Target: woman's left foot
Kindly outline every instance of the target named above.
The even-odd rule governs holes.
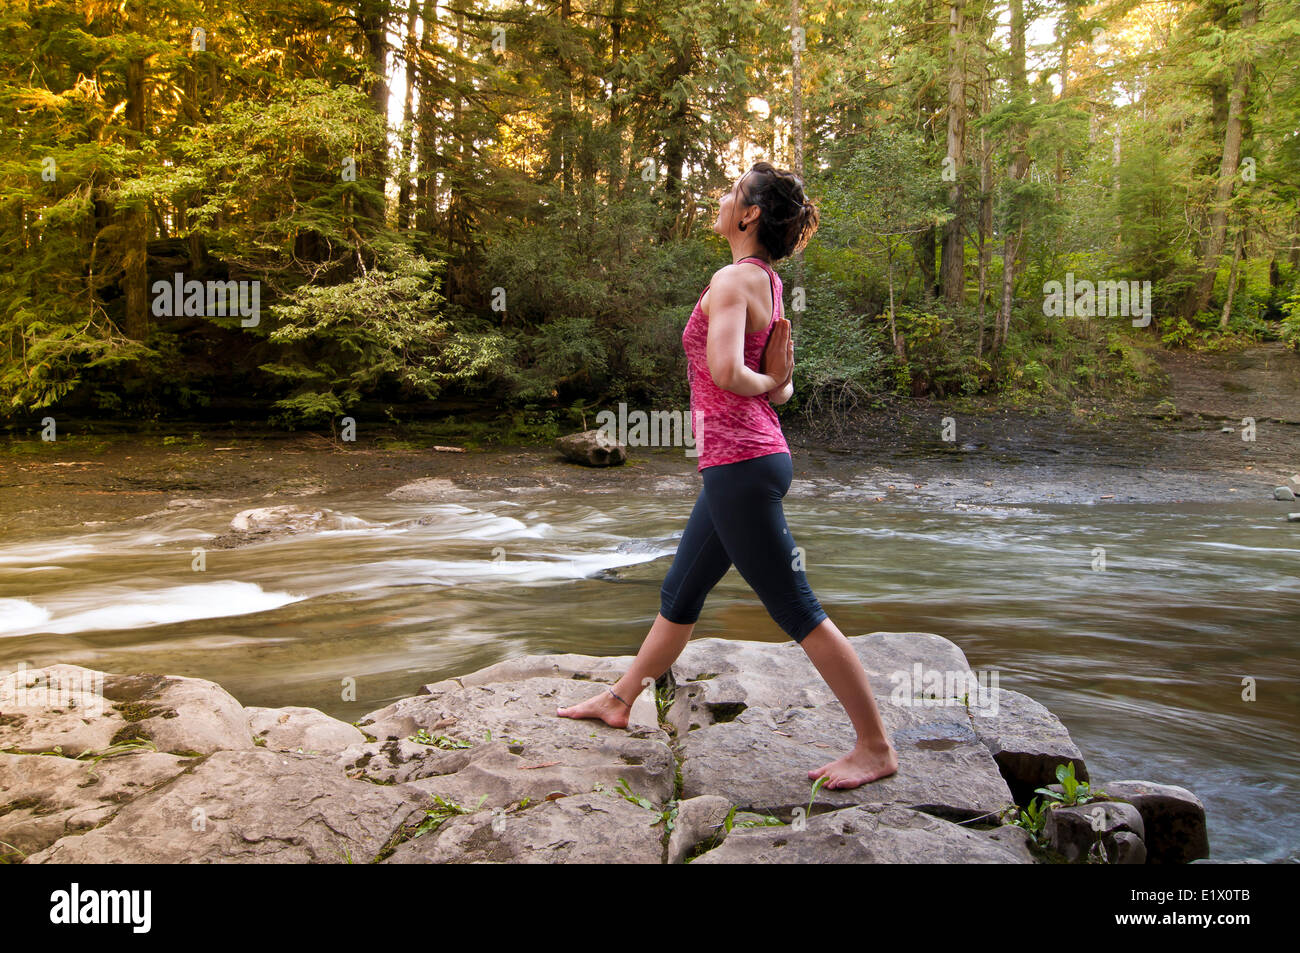
[[[848,755],[808,772],[809,780],[815,780],[822,776],[826,777],[825,789],[843,790],[853,788],[895,774],[898,768],[897,753],[891,744],[884,749],[869,749],[859,744]]]

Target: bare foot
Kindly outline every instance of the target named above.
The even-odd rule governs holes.
[[[827,779],[824,788],[840,790],[853,788],[895,774],[898,768],[897,753],[891,744],[883,749],[872,749],[859,744],[848,754],[817,769],[808,771],[809,780],[814,780],[825,775]]]
[[[611,694],[609,690],[603,690],[600,694],[578,704],[564,708],[557,708],[556,713],[559,716],[579,719],[592,718],[600,719],[612,727],[625,728],[629,721],[630,708]]]

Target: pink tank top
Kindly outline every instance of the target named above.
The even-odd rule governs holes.
[[[718,387],[712,379],[707,361],[708,318],[701,309],[702,291],[683,333],[682,340],[688,361],[688,373],[691,395],[691,423],[699,464],[697,470],[789,450],[776,413],[767,395],[742,396]],[[782,284],[779,277],[767,263],[758,258],[748,258],[741,261],[754,261],[768,272],[772,288],[773,316],[766,329],[744,335],[744,364],[757,373],[762,352],[778,316],[783,316]]]

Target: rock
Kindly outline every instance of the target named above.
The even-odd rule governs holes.
[[[0,678],[0,751],[115,752],[97,762],[40,754],[0,754],[0,837],[31,862],[366,862],[390,855],[392,863],[485,861],[680,862],[701,849],[700,863],[735,860],[837,861],[1039,862],[1038,847],[1019,826],[986,827],[1013,803],[1008,780],[1027,787],[1076,751],[1059,721],[1030,698],[976,681],[959,647],[928,633],[872,633],[849,640],[865,667],[900,762],[898,774],[852,790],[819,790],[805,826],[813,785],[806,773],[849,750],[856,739],[848,718],[803,651],[795,644],[702,639],[690,643],[662,682],[675,692],[668,716],[677,738],[661,728],[653,690],[636,694],[627,730],[555,715],[618,680],[632,659],[573,655],[523,656],[436,683],[361,718],[358,729],[311,708],[246,708],[212,682],[178,676],[108,675],[71,665],[24,670]],[[1118,799],[1050,811],[1057,849],[1080,861],[1097,838],[1089,822],[1098,810],[1107,860],[1135,864],[1204,826],[1202,808],[1184,789],[1112,781]],[[771,814],[800,826],[716,832],[734,805],[738,812]]]
[[[1274,499],[1280,501],[1294,501],[1297,495],[1287,485],[1278,485],[1274,491]]]
[[[748,864],[789,863],[812,864],[851,863],[895,864],[900,863],[1027,863],[1024,853],[1008,842],[998,841],[945,820],[895,805],[867,804],[809,817],[804,831],[788,827],[733,828],[722,845],[693,860],[693,864],[743,863]]]
[[[71,700],[74,706],[35,704],[13,709],[0,722],[0,750],[35,753],[60,748],[64,755],[77,756],[93,751],[101,751],[123,741],[150,740],[159,751],[187,754],[253,747],[253,742],[244,710],[232,696],[214,682],[180,676],[136,675],[109,675],[76,666],[58,665],[40,669],[23,670],[28,693],[39,686],[58,693],[63,702]],[[18,673],[10,673],[5,691],[13,693]],[[80,691],[83,685],[100,686],[98,691]]]
[[[358,720],[359,727],[379,741],[408,739],[423,728],[429,738],[471,745],[466,763],[454,772],[412,779],[410,783],[427,792],[466,806],[477,806],[482,797],[484,808],[505,807],[526,797],[538,801],[553,793],[574,795],[591,791],[597,783],[612,789],[621,776],[635,794],[663,804],[674,790],[676,764],[666,735],[657,725],[614,729],[597,720],[562,718],[554,710],[575,704],[593,694],[593,682],[568,678],[536,677],[514,681],[459,686],[454,679],[427,686],[431,693],[403,699]]]
[[[368,863],[411,822],[421,819],[429,800],[405,785],[378,785],[346,779],[332,763],[313,755],[257,750],[216,752],[163,788],[141,796],[122,807],[109,823],[82,835],[64,837],[46,849],[30,856],[25,863],[218,863],[222,862],[327,863]]]
[[[550,655],[519,656],[496,663],[478,671],[450,680],[466,688],[498,682],[509,682],[538,677],[562,678],[591,681],[611,685],[621,677],[633,660],[633,656],[597,657],[567,653]],[[599,686],[589,689],[594,693]],[[434,686],[426,686],[427,692]]]
[[[1287,516],[1288,521],[1293,522],[1300,522],[1300,512],[1295,513],[1289,513]]]
[[[259,533],[275,531],[294,531],[306,528],[313,528],[324,519],[324,510],[306,511],[295,505],[287,504],[278,506],[254,508],[239,512],[232,520],[230,526],[231,531],[239,533]]]
[[[74,665],[57,664],[37,669],[23,668],[0,675],[0,750],[35,753],[52,752],[75,757],[87,752],[105,750],[127,723],[120,712],[110,708],[103,695],[104,673]]]
[[[158,750],[175,753],[209,753],[221,750],[250,749],[254,744],[245,711],[236,699],[214,682],[181,676],[142,675],[106,675],[104,693],[112,708],[120,713],[128,723],[112,740],[146,739],[153,742]]]
[[[451,818],[432,832],[401,844],[384,863],[433,864],[458,863],[661,863],[663,850],[661,839],[663,828],[661,815],[610,793],[586,793],[539,802],[522,810],[485,812]]]
[[[424,502],[440,501],[451,498],[461,498],[466,491],[447,478],[424,478],[400,486],[386,494],[388,498],[407,501]]]
[[[732,806],[724,797],[707,795],[687,799],[679,802],[674,828],[669,838],[667,863],[672,864],[682,863],[690,852],[701,845],[714,841],[719,843],[727,836],[723,823]]]
[[[471,756],[468,749],[443,750],[434,746],[406,740],[391,739],[381,742],[368,742],[357,745],[352,745],[340,752],[335,762],[347,776],[382,784],[401,783],[422,778],[452,774],[467,766]]]
[[[1089,776],[1081,753],[1058,718],[1036,701],[1021,693],[995,688],[996,715],[991,708],[972,708],[972,720],[975,734],[991,753],[1017,804],[1022,807],[1027,806],[1038,788],[1054,783],[1057,765],[1073,763],[1077,780],[1087,781]]]
[[[0,861],[7,856],[16,861],[29,854],[38,852],[65,835],[89,830],[116,812],[122,804],[181,773],[194,760],[137,748],[95,762],[51,755],[23,754],[0,754]]]
[[[1113,864],[1147,864],[1148,853],[1144,842],[1137,834],[1126,831],[1120,831],[1113,835],[1107,850],[1107,860]]]
[[[1182,787],[1137,780],[1108,781],[1098,787],[1110,800],[1130,803],[1137,809],[1143,821],[1146,862],[1154,864],[1188,863],[1209,856],[1209,844],[1204,805],[1193,793]]]
[[[352,745],[365,743],[365,735],[354,726],[328,716],[316,709],[307,707],[264,708],[250,707],[245,709],[252,734],[265,741],[265,746],[271,750],[303,750],[307,752],[340,752]]]
[[[208,541],[208,548],[227,549],[323,528],[332,512],[324,508],[307,510],[293,504],[254,508],[241,511],[232,519],[229,531]]]
[[[1115,840],[1115,835],[1125,831],[1135,835],[1140,841],[1144,836],[1142,817],[1136,808],[1123,802],[1094,801],[1078,805],[1048,807],[1043,834],[1044,842],[1070,863],[1086,861],[1099,839],[1109,859],[1122,855],[1131,859],[1135,856],[1131,847]],[[1135,862],[1145,862],[1145,851],[1141,860]]]
[[[620,465],[626,462],[626,450],[603,429],[593,429],[557,438],[556,447],[567,460],[585,465],[600,467]]]
[[[817,708],[748,708],[733,721],[691,731],[680,743],[682,796],[719,795],[743,809],[790,818],[796,808],[809,806],[812,784],[806,773],[852,749],[856,737],[838,703]],[[1012,804],[1011,794],[987,749],[979,742],[964,715],[943,710],[881,705],[881,716],[900,760],[897,774],[850,790],[818,790],[814,807],[845,807],[857,804],[897,804],[957,820],[996,814]]]
[[[720,795],[741,808],[789,818],[796,807],[808,805],[812,784],[806,773],[851,749],[856,738],[846,715],[801,648],[791,642],[777,645],[716,639],[691,641],[672,668],[678,691],[667,717],[676,730],[682,758],[683,796]],[[844,807],[861,803],[895,803],[958,820],[997,812],[1013,803],[1011,793],[989,752],[972,729],[966,706],[953,699],[936,699],[934,705],[913,697],[910,685],[930,673],[972,677],[963,653],[949,640],[928,633],[874,633],[849,639],[868,672],[886,730],[899,754],[899,773],[856,789],[818,791],[817,806]],[[754,771],[755,763],[766,766],[762,773]]]
[[[1004,825],[975,833],[1011,851],[1018,857],[1022,863],[1036,863],[1040,862],[1034,843],[1033,837],[1025,828],[1011,824]]]

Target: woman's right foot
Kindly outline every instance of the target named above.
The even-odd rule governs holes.
[[[598,695],[578,704],[556,710],[557,716],[581,719],[592,718],[599,719],[611,727],[625,728],[629,721],[630,707],[614,697],[607,688]]]

